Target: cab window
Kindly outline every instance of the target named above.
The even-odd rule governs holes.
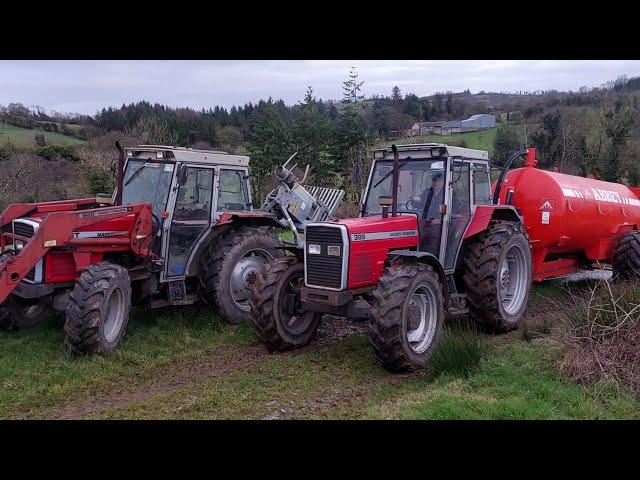
[[[182,185],[180,185],[176,201],[174,220],[180,221],[197,220],[206,221],[210,218],[213,180],[213,169],[207,168],[201,168],[187,167],[186,176],[186,182]]]
[[[217,209],[219,211],[240,211],[248,209],[248,196],[246,188],[245,176],[245,172],[240,170],[234,170],[222,169],[220,172]]]
[[[473,164],[473,182],[474,204],[479,205],[488,205],[492,204],[491,188],[489,179],[488,166],[483,164]]]

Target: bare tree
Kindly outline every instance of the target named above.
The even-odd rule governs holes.
[[[0,206],[4,207],[8,203],[21,200],[37,189],[37,184],[35,175],[38,170],[39,157],[32,154],[21,153],[13,155],[6,160],[2,161],[2,166],[0,169]]]
[[[148,117],[139,120],[136,125],[127,131],[128,134],[141,138],[144,143],[151,144],[172,145],[176,145],[178,138],[175,132],[171,130],[167,123],[162,120]]]

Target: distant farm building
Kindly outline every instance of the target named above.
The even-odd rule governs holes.
[[[410,137],[413,136],[424,136],[434,134],[435,127],[439,127],[445,123],[443,120],[438,122],[416,122],[411,128],[407,130],[406,135]]]
[[[404,133],[406,137],[434,135],[450,135],[454,133],[469,132],[484,130],[494,128],[496,124],[496,119],[494,115],[490,114],[477,114],[463,120],[428,122],[415,122],[411,128],[407,129]],[[399,132],[391,132],[396,134]]]
[[[434,134],[445,135],[449,135],[455,133],[479,131],[489,129],[495,127],[495,116],[490,114],[476,114],[464,120],[456,120],[444,123],[441,126],[434,129]]]

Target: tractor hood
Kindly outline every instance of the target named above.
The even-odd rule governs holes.
[[[389,251],[401,249],[412,249],[418,247],[419,239],[417,216],[412,214],[384,218],[380,215],[367,217],[320,223],[309,224],[305,231],[305,282],[306,286],[337,291],[369,287],[375,284],[387,260]]]
[[[347,229],[351,242],[365,241],[370,240],[386,240],[418,236],[418,227],[417,216],[412,214],[400,214],[396,217],[390,217],[384,218],[380,215],[341,220],[332,223],[344,225]]]

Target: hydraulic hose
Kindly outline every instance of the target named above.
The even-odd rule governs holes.
[[[493,197],[493,204],[498,204],[501,188],[505,177],[508,170],[513,162],[518,158],[527,154],[527,149],[523,149],[512,154],[503,167],[497,182]]]

